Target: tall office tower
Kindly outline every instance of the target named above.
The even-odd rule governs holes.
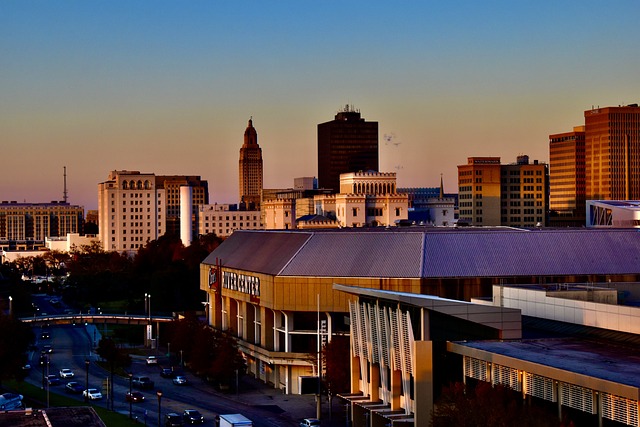
[[[500,226],[525,227],[546,226],[547,220],[548,196],[548,166],[535,160],[529,164],[529,157],[525,155],[517,156],[517,163],[501,165],[501,215]]]
[[[209,204],[208,182],[199,176],[174,175],[170,176],[159,175],[155,177],[157,189],[164,189],[166,194],[166,223],[166,233],[175,236],[181,236],[181,218],[180,195],[181,187],[186,186],[191,187],[192,225],[192,237],[198,234],[197,220],[198,206]]]
[[[528,156],[518,156],[516,163],[500,165],[500,157],[469,157],[467,165],[458,165],[459,199],[459,221],[464,222],[477,226],[505,226],[524,227],[545,226],[547,221],[548,191],[548,172],[547,165],[540,163],[536,160],[530,164]]]
[[[318,124],[317,128],[318,142],[318,184],[320,188],[330,189],[335,193],[339,193],[340,179],[340,174],[354,172],[379,171],[378,146],[378,122],[368,122],[361,118],[360,112],[347,104],[344,109],[337,113],[334,120],[329,122]]]
[[[549,226],[565,226],[576,227],[585,226],[585,191],[585,126],[575,126],[572,132],[568,132],[549,135],[549,152],[550,156],[549,173]]]
[[[250,118],[244,134],[244,143],[240,150],[239,163],[239,194],[240,202],[247,209],[251,210],[260,208],[260,202],[263,185],[263,165],[262,152],[257,141],[257,133]]]
[[[585,172],[586,196],[587,200],[640,200],[640,108],[637,103],[626,106],[599,108],[585,111]]]
[[[156,176],[152,173],[141,173],[137,171],[123,171],[111,171],[106,181],[98,184],[98,199],[99,235],[103,249],[107,251],[135,252],[149,241],[157,239],[165,233],[166,215],[166,193],[164,188],[159,188],[156,184]]]
[[[501,182],[499,157],[469,157],[467,165],[458,165],[459,207],[459,221],[480,226],[496,226],[501,224],[500,196]]]

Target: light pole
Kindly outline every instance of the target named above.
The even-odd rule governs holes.
[[[90,362],[87,358],[85,361],[86,375],[86,381],[85,394],[84,399],[86,403],[88,400],[88,391],[87,391],[89,387],[88,388],[89,382],[89,368]]]
[[[50,396],[50,384],[49,380],[50,380],[49,376],[50,370],[49,372],[50,364],[48,355],[46,360],[47,378],[46,388],[47,400],[47,408],[49,408]]]
[[[9,316],[12,317],[12,296],[9,296]]]
[[[151,301],[150,303],[151,296],[149,293],[145,293],[145,308],[149,323],[151,322]]]
[[[132,416],[132,378],[133,374],[130,372],[128,373],[129,381],[129,401],[130,405],[129,412],[129,417],[131,420]]]
[[[158,390],[156,393],[158,398],[158,427],[161,427],[161,405],[162,391]]]

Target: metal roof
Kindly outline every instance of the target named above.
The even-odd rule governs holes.
[[[389,230],[369,229],[284,231],[236,231],[202,262],[213,266],[216,258],[221,258],[223,266],[247,271],[286,276],[353,277],[424,277],[435,278],[458,277],[501,277],[550,275],[640,274],[640,233],[632,229],[545,229],[538,230],[490,229],[445,229],[414,227],[395,227]]]
[[[513,276],[552,275],[617,274],[640,272],[640,234],[633,230],[575,230],[533,230],[529,232],[515,233],[493,230],[482,233],[470,233],[458,232],[425,234],[424,269],[424,277],[451,277],[486,276],[494,277]]]
[[[217,257],[223,266],[248,271],[273,275],[277,275],[286,263],[290,262],[302,245],[311,237],[311,233],[305,233],[250,231],[236,231],[208,256],[202,263],[215,266]]]

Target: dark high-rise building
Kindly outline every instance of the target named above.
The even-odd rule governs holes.
[[[598,108],[585,111],[585,172],[586,196],[587,200],[640,200],[640,108],[637,103],[626,106]]]
[[[379,171],[378,149],[378,122],[368,122],[361,118],[360,112],[356,110],[347,104],[344,109],[338,112],[333,121],[318,124],[318,184],[320,188],[330,189],[334,192],[339,192],[340,184],[340,174],[352,172],[369,171]]]
[[[244,134],[244,142],[240,150],[239,161],[239,193],[240,203],[244,205],[246,209],[259,209],[260,205],[261,194],[263,186],[263,167],[262,152],[257,141],[257,133],[250,118]]]

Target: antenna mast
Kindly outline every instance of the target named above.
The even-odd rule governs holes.
[[[64,181],[63,200],[66,205],[68,199],[67,184],[66,166],[64,166]]]

